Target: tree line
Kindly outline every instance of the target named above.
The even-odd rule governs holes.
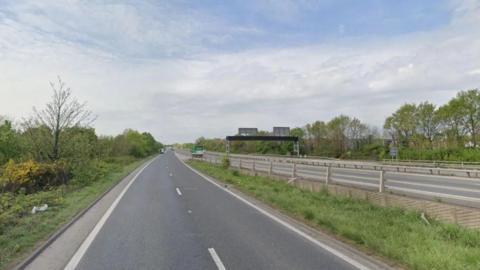
[[[478,149],[478,144],[480,129],[480,91],[476,89],[458,92],[456,96],[451,99],[445,104],[438,106],[427,101],[418,104],[412,103],[408,103],[403,105],[399,108],[385,120],[384,129],[386,134],[391,138],[392,144],[400,149],[400,157],[406,159],[424,159],[447,160],[480,161],[480,157]]]
[[[127,129],[123,133],[116,136],[99,136],[91,125],[95,118],[87,108],[85,103],[81,103],[72,95],[72,91],[67,87],[60,77],[56,83],[50,83],[53,91],[52,99],[41,109],[34,108],[32,116],[22,120],[20,124],[15,126],[4,117],[0,117],[0,191],[7,192],[17,192],[21,190],[29,192],[52,188],[52,186],[67,184],[71,180],[78,184],[86,184],[102,175],[101,171],[113,166],[122,166],[140,158],[143,158],[156,153],[163,147],[150,133]]]
[[[396,148],[400,159],[480,161],[480,153],[478,149],[480,129],[480,91],[475,89],[465,91],[461,91],[444,105],[439,106],[427,101],[419,103],[405,103],[384,120],[383,130],[367,124],[357,118],[344,115],[340,115],[328,121],[317,121],[291,129],[291,135],[299,137],[302,155],[317,156],[351,159],[379,159],[390,158],[390,149]],[[238,153],[293,154],[293,143],[275,142],[260,142],[232,142],[230,151]],[[207,150],[216,151],[225,151],[225,140],[221,138],[208,138],[200,137],[193,143],[183,145],[189,147],[194,144],[203,145]],[[260,131],[258,135],[269,135],[267,131]]]

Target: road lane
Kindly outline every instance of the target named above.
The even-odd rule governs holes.
[[[478,208],[480,207],[480,179],[457,176],[435,175],[389,171],[385,171],[385,190],[392,193],[412,197],[436,201],[440,200],[447,203]],[[331,183],[355,187],[373,191],[378,190],[380,172],[372,170],[364,169],[346,168],[333,166],[331,169]],[[326,174],[326,167],[301,164],[297,164],[295,174],[298,177],[310,180],[324,182]],[[273,162],[272,171],[273,174],[286,177],[292,177],[293,164],[287,162],[285,157],[283,162]],[[270,169],[270,161],[256,160],[255,168],[260,172],[268,173]],[[252,170],[253,166],[253,159],[242,160],[242,168]],[[238,167],[240,161],[237,155],[230,160],[233,167]],[[207,154],[207,159],[212,160],[219,157],[217,155]],[[276,160],[282,160],[280,157]]]
[[[76,269],[214,269],[215,265],[206,252],[207,248],[198,237],[200,233],[187,212],[187,208],[184,202],[178,199],[175,186],[167,169],[165,169],[166,161],[165,157],[161,157],[148,166],[126,193],[87,251]]]
[[[170,151],[156,160],[144,171],[128,190],[80,261],[78,269],[218,269],[212,257],[210,249],[214,249],[226,269],[356,269],[338,257],[307,240],[233,197],[207,181],[183,165]]]

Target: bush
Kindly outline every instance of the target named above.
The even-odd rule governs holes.
[[[230,167],[230,160],[227,156],[223,156],[221,160],[221,166],[226,169]]]
[[[480,151],[477,149],[472,149],[468,148],[464,149],[460,148],[452,149],[442,149],[444,148],[436,149],[417,149],[403,148],[399,150],[399,158],[409,160],[426,160],[449,161],[455,161],[476,162],[480,162]]]
[[[97,159],[91,160],[87,162],[75,164],[74,166],[71,166],[72,184],[79,186],[85,186],[89,185],[93,182],[99,180],[107,175],[112,172],[116,171],[120,171],[122,167],[127,165],[127,163],[131,159],[127,158],[128,159],[113,159],[108,162],[101,160]]]
[[[67,173],[63,166],[60,162],[51,164],[39,163],[30,160],[25,162],[16,163],[11,160],[5,165],[2,175],[0,179],[0,189],[4,192],[17,192],[23,189],[26,194],[46,189],[66,183],[67,179]]]

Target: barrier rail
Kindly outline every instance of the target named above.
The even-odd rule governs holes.
[[[436,168],[423,168],[403,166],[395,166],[346,162],[319,161],[288,158],[229,154],[231,167],[263,174],[287,178],[291,181],[298,179],[304,179],[312,181],[320,181],[326,184],[331,183],[365,189],[382,193],[387,192],[402,195],[451,203],[473,207],[480,207],[480,180],[478,171]],[[202,159],[212,163],[220,163],[224,153],[207,152]],[[187,151],[184,155],[190,155]]]

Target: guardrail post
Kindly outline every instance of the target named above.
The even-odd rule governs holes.
[[[242,169],[242,159],[239,159],[239,169]]]
[[[331,175],[331,167],[330,165],[326,167],[326,173],[325,184],[328,185],[330,181]]]
[[[293,163],[292,172],[292,178],[295,178],[296,176],[296,163]]]
[[[274,161],[270,160],[269,173],[268,173],[270,177],[273,173],[273,162]]]
[[[256,165],[255,160],[254,159],[253,161],[252,170],[255,175],[256,168],[255,164]]]
[[[385,184],[385,171],[381,170],[383,171],[380,171],[379,184],[379,191],[380,193],[384,192]]]

